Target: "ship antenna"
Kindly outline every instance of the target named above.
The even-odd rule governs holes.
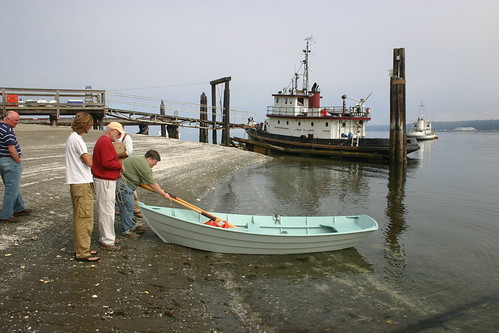
[[[308,93],[309,77],[309,66],[308,68],[309,60],[308,62],[309,56],[310,51],[311,53],[309,46],[314,37],[310,36],[305,39],[306,43],[306,49],[304,50],[303,51],[305,55],[305,59],[301,62],[304,64],[303,86],[304,93]]]
[[[422,100],[419,106],[420,116],[423,117],[424,117],[424,104]]]

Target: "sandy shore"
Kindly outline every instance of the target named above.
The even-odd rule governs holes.
[[[213,270],[210,260],[215,254],[192,250],[161,242],[149,229],[140,240],[123,239],[122,252],[114,253],[100,251],[101,260],[94,265],[74,261],[72,248],[71,203],[64,175],[64,147],[70,129],[21,124],[15,129],[23,150],[23,176],[21,192],[28,207],[34,210],[31,216],[22,218],[19,224],[0,224],[0,246],[1,272],[0,331],[5,332],[73,332],[108,331],[133,332],[137,331],[200,332],[239,332],[252,331],[244,321],[227,293],[219,292],[219,277]],[[203,208],[201,199],[219,180],[237,169],[267,161],[265,156],[230,148],[163,138],[133,135],[135,154],[142,154],[149,149],[157,149],[163,160],[153,169],[158,183],[167,190]],[[167,205],[171,203],[154,194],[139,190],[140,199],[148,204]],[[95,142],[102,132],[93,131],[84,137],[91,151]],[[93,247],[97,249],[98,229],[94,226]],[[3,185],[0,192],[3,198]],[[121,228],[116,224],[117,232]]]

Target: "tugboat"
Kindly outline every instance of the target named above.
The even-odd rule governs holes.
[[[435,130],[432,129],[431,122],[424,119],[424,106],[422,102],[419,106],[420,115],[414,123],[412,128],[407,132],[406,136],[409,138],[416,138],[418,141],[438,139],[438,137]]]
[[[274,99],[274,105],[267,108],[267,119],[262,123],[256,123],[250,118],[248,127],[246,131],[249,139],[232,138],[236,141],[245,145],[246,149],[267,154],[272,151],[295,154],[318,155],[344,158],[367,159],[389,159],[389,139],[377,138],[365,138],[366,132],[366,125],[371,119],[371,110],[364,105],[370,95],[363,99],[350,98],[345,95],[341,96],[342,100],[342,106],[320,106],[321,95],[318,83],[314,83],[309,91],[309,60],[311,37],[306,40],[306,47],[301,68],[295,75],[288,87],[272,95]],[[407,139],[407,154],[420,149],[416,139]],[[357,102],[354,106],[346,106],[347,100],[353,100]],[[302,88],[298,89],[298,82],[302,76]]]

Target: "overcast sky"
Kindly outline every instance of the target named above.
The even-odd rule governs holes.
[[[308,1],[298,0],[209,0],[140,0],[61,1],[47,0],[1,0],[2,19],[0,23],[0,87],[58,88],[81,89],[90,84],[94,89],[117,90],[127,93],[170,100],[198,103],[201,92],[210,93],[209,81],[231,75],[231,108],[256,112],[258,121],[263,121],[267,106],[273,103],[272,94],[288,85],[302,58],[305,37],[314,36],[310,59],[311,81],[320,84],[323,105],[341,105],[341,94],[359,98],[372,94],[367,104],[372,110],[372,124],[389,124],[389,71],[392,66],[394,48],[405,48],[406,59],[407,121],[415,121],[421,101],[425,104],[427,118],[436,121],[483,119],[499,119],[499,1],[495,0],[370,0],[347,1],[325,0]]]

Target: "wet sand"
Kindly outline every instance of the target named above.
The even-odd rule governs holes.
[[[15,130],[23,150],[23,176],[21,191],[27,207],[34,210],[31,216],[21,218],[21,223],[0,225],[0,258],[1,262],[0,285],[0,332],[113,332],[237,332],[254,331],[250,322],[243,323],[228,290],[222,291],[223,278],[214,271],[213,260],[218,255],[164,243],[148,229],[140,240],[122,239],[122,250],[118,252],[99,251],[101,260],[94,264],[74,261],[69,186],[64,183],[64,147],[70,129],[20,124]],[[157,181],[163,188],[203,208],[202,197],[221,179],[236,169],[264,162],[269,159],[261,155],[230,148],[163,138],[133,135],[135,154],[142,154],[149,149],[157,149],[163,158],[153,170]],[[145,203],[155,205],[175,205],[157,195],[139,189],[139,198]],[[103,132],[94,131],[84,136],[91,152],[96,140]],[[94,225],[93,248],[98,250],[98,227]],[[118,221],[115,225],[118,235],[121,228]],[[0,194],[3,198],[3,185]]]

